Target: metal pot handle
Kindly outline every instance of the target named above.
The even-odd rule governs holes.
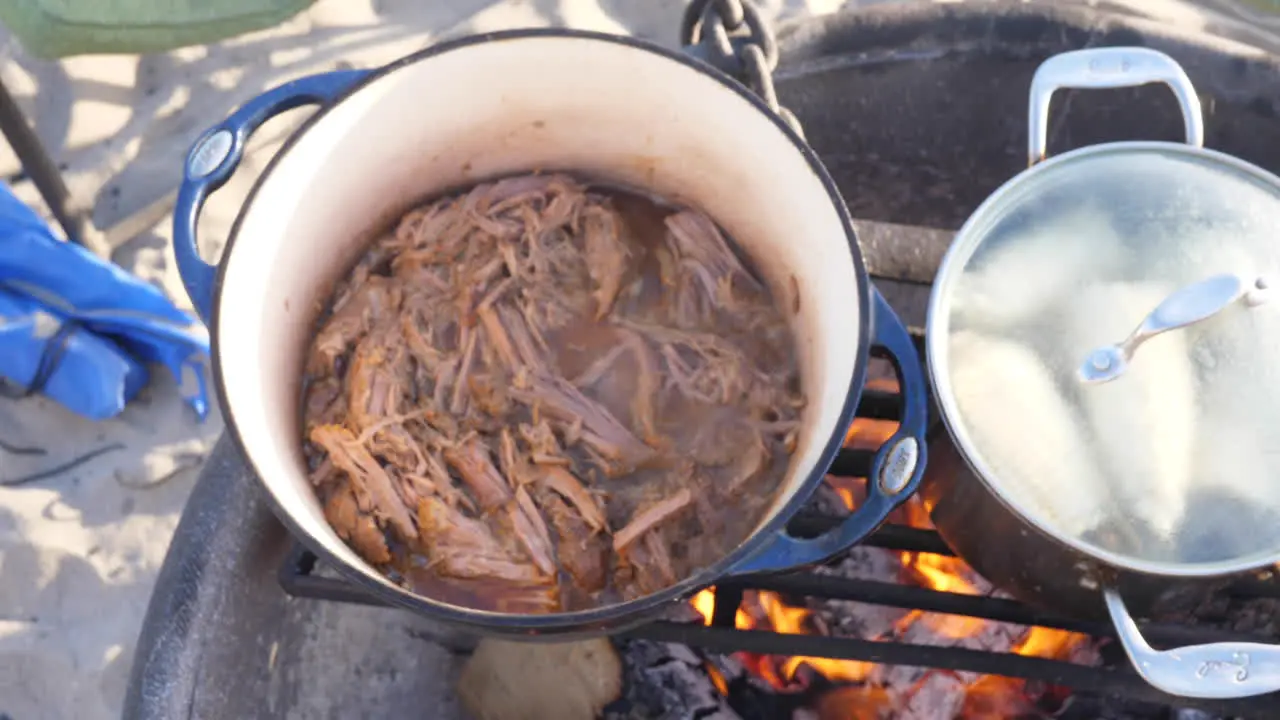
[[[1117,590],[1105,587],[1104,598],[1121,643],[1139,675],[1154,687],[1173,695],[1190,698],[1235,699],[1265,694],[1280,690],[1280,647],[1256,643],[1222,642],[1157,651],[1146,642],[1126,608]]]
[[[370,72],[366,70],[342,70],[300,78],[269,90],[247,102],[223,122],[207,130],[193,145],[188,154],[174,212],[174,250],[180,276],[196,311],[206,323],[210,322],[217,268],[201,259],[197,242],[197,225],[199,214],[206,199],[232,176],[241,159],[248,137],[269,119],[285,111],[312,104],[322,105],[333,101]]]
[[[888,515],[914,493],[922,479],[926,464],[926,432],[928,421],[928,391],[921,363],[910,335],[884,297],[873,286],[872,344],[888,355],[895,366],[899,378],[903,407],[898,431],[874,454],[868,479],[868,492],[865,501],[836,527],[817,537],[805,539],[793,537],[783,529],[758,551],[730,569],[729,575],[782,571],[819,563],[847,549],[865,538],[887,519]]]
[[[1196,147],[1203,146],[1204,130],[1200,103],[1194,87],[1182,67],[1168,55],[1150,48],[1134,47],[1105,47],[1070,51],[1050,57],[1039,66],[1033,78],[1029,95],[1028,161],[1031,166],[1045,159],[1047,150],[1048,114],[1053,93],[1060,88],[1113,88],[1137,86],[1158,82],[1166,83],[1176,95],[1184,119],[1186,143]]]

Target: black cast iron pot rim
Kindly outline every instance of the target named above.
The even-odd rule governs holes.
[[[846,204],[816,153],[754,93],[722,72],[687,55],[641,39],[591,31],[557,28],[532,28],[478,34],[446,41],[423,49],[369,72],[307,118],[287,139],[254,182],[235,219],[219,261],[211,294],[212,306],[210,321],[212,370],[216,395],[235,446],[251,467],[253,463],[240,436],[225,390],[225,381],[218,361],[220,342],[220,304],[227,258],[234,251],[246,208],[251,206],[266,178],[302,136],[332,108],[367,85],[399,69],[457,49],[485,43],[554,37],[612,43],[657,54],[713,79],[735,93],[768,118],[802,156],[823,185],[845,231],[853,263],[859,303],[858,318],[860,332],[853,370],[834,432],[828,440],[808,478],[771,520],[716,563],[661,591],[636,599],[583,611],[548,614],[492,613],[443,603],[405,590],[392,590],[336,558],[289,516],[255,469],[254,473],[276,518],[316,556],[333,565],[346,578],[375,597],[427,617],[483,633],[540,635],[593,634],[639,623],[661,611],[670,602],[680,601],[732,572],[733,568],[763,549],[811,496],[843,443],[845,429],[852,420],[865,382],[872,334],[871,285]]]
[[[939,265],[930,294],[926,317],[926,368],[928,379],[947,438],[971,474],[1005,509],[1035,531],[1083,556],[1106,572],[1138,574],[1170,580],[1210,580],[1264,570],[1280,561],[1280,548],[1263,550],[1229,561],[1213,563],[1163,563],[1130,558],[1063,534],[1007,497],[997,480],[998,474],[992,470],[962,422],[949,376],[949,362],[940,362],[939,354],[948,337],[941,337],[961,269],[959,256],[970,254],[985,241],[996,211],[1004,204],[1018,202],[1008,198],[1035,186],[1031,184],[1065,166],[1087,162],[1110,155],[1157,154],[1195,158],[1233,171],[1241,177],[1271,186],[1280,197],[1280,177],[1246,160],[1202,145],[1162,140],[1127,140],[1091,144],[1049,157],[1007,179],[970,214],[957,233]],[[950,332],[948,316],[946,331]]]

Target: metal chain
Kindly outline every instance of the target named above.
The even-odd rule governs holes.
[[[691,53],[742,82],[753,91],[798,134],[804,137],[801,125],[792,112],[778,103],[772,75],[779,62],[778,45],[772,28],[754,0],[692,0],[685,10],[681,26],[680,41]]]

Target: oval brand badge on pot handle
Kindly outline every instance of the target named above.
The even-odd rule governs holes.
[[[836,527],[817,537],[805,539],[793,537],[783,529],[759,551],[731,569],[731,575],[780,571],[821,562],[845,550],[862,540],[884,522],[890,513],[915,492],[921,481],[926,464],[925,432],[927,427],[928,393],[922,366],[910,335],[882,295],[872,288],[872,346],[880,348],[890,356],[899,376],[902,401],[902,413],[898,430],[876,453],[872,461],[865,501]]]
[[[1200,103],[1193,85],[1183,69],[1172,58],[1156,50],[1137,47],[1110,47],[1076,50],[1053,56],[1040,65],[1032,80],[1029,101],[1028,161],[1031,166],[1045,159],[1047,150],[1048,114],[1053,93],[1059,89],[1115,88],[1137,86],[1158,82],[1168,84],[1177,98],[1184,119],[1186,143],[1196,147],[1203,146],[1204,130]]]
[[[300,78],[267,91],[246,103],[223,122],[205,132],[194,144],[188,154],[174,212],[174,250],[180,276],[196,311],[206,323],[210,322],[215,288],[216,268],[200,257],[197,241],[197,221],[205,199],[229,179],[241,160],[247,139],[266,121],[282,112],[308,105],[319,105],[332,102],[370,73],[364,70],[342,70]]]

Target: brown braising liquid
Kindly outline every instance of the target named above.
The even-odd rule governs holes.
[[[594,607],[653,593],[717,561],[746,539],[768,509],[787,471],[803,403],[791,331],[781,310],[740,252],[705,216],[639,193],[559,176],[524,176],[481,186],[410,213],[334,292],[339,301],[319,331],[308,366],[307,443],[318,493],[334,530],[368,560],[417,593],[471,608],[516,612],[558,612]],[[361,444],[383,473],[364,466],[351,441]],[[379,505],[400,502],[405,513]]]

